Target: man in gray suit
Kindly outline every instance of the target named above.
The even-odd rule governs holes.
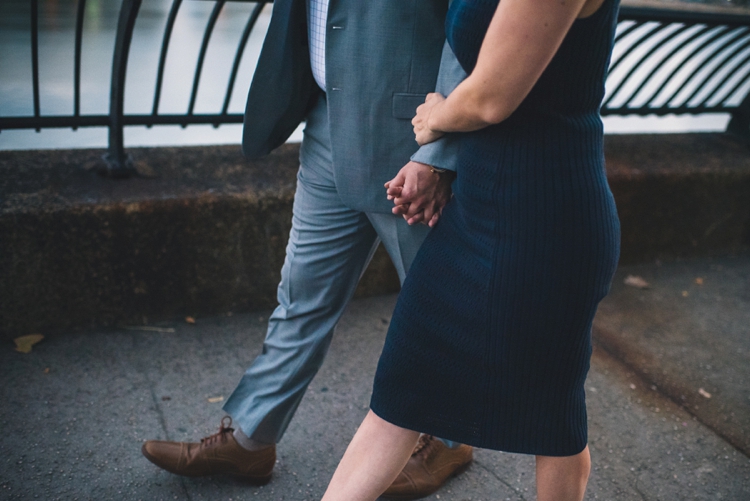
[[[427,93],[437,90],[447,94],[465,75],[448,48],[444,48],[444,21],[448,0],[275,0],[271,21],[248,96],[242,149],[249,158],[261,157],[285,142],[301,121],[306,120],[290,236],[278,291],[279,305],[271,316],[262,353],[248,369],[223,408],[232,417],[217,433],[195,444],[149,441],[142,447],[145,457],[170,472],[194,476],[228,472],[260,484],[269,481],[275,460],[275,448],[327,352],[334,328],[378,244],[382,240],[402,281],[429,227],[414,222],[434,223],[450,197],[450,184],[454,176],[455,146],[448,137],[417,150],[410,121]],[[408,465],[386,494],[412,500],[436,491],[449,477],[471,461],[472,448],[424,436]],[[385,196],[384,183],[397,176],[403,188],[396,208]]]

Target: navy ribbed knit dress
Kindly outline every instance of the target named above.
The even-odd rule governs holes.
[[[584,386],[591,352],[591,326],[598,302],[607,294],[619,255],[619,221],[604,170],[602,125],[599,112],[616,23],[618,0],[607,0],[592,16],[576,21],[547,69],[521,106],[503,123],[462,135],[454,196],[415,259],[400,294],[376,374],[371,408],[377,415],[396,425],[484,448],[551,456],[566,456],[580,453],[588,442]],[[498,0],[453,0],[446,23],[448,39],[462,66],[470,74]]]

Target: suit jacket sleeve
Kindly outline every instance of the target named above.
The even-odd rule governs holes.
[[[423,145],[412,155],[411,160],[443,169],[455,171],[457,167],[458,147],[458,134],[447,134],[436,141]],[[467,76],[446,40],[443,49],[438,77],[435,91],[446,96],[452,92]]]

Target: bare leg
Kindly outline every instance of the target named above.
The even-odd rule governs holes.
[[[401,428],[386,421],[369,411],[352,440],[336,470],[322,501],[372,501],[388,488],[409,460],[419,437],[419,432]]]
[[[574,456],[560,457],[536,456],[536,471],[537,497],[538,501],[579,501],[583,500],[591,465],[588,445],[582,452]]]

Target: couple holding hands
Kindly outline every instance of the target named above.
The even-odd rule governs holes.
[[[262,353],[250,366],[224,407],[237,429],[225,426],[199,443],[145,442],[142,453],[152,462],[173,473],[194,476],[228,472],[258,483],[269,481],[275,461],[275,449],[328,348],[335,326],[379,242],[383,242],[403,282],[375,378],[370,408],[334,474],[323,500],[416,499],[432,493],[472,460],[472,446],[535,455],[538,500],[581,501],[590,471],[584,386],[591,352],[591,326],[598,303],[607,294],[619,253],[619,222],[604,170],[602,125],[599,112],[617,18],[618,0],[451,0],[275,0],[270,25],[250,90],[244,124],[243,151],[250,157],[261,157],[285,142],[301,121],[306,119],[290,237],[278,291],[279,305],[270,318]]]

